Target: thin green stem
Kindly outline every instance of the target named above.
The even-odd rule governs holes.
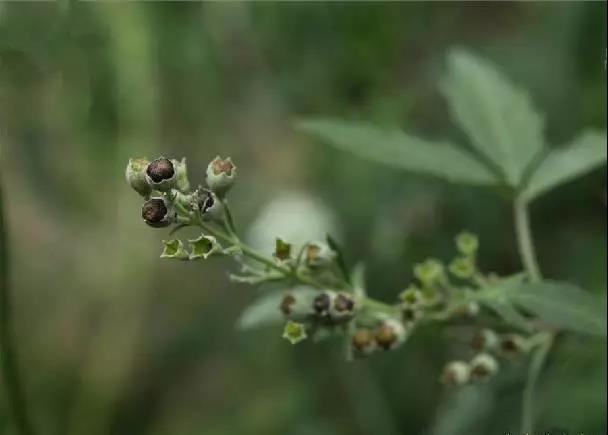
[[[530,363],[526,385],[524,389],[522,401],[522,417],[521,428],[523,434],[532,434],[534,430],[534,396],[539,377],[545,362],[553,343],[554,337],[554,333],[546,333],[544,339],[532,356]],[[531,281],[537,282],[543,279],[538,265],[531,232],[528,210],[528,203],[526,199],[521,196],[516,196],[514,203],[514,214],[516,231],[520,255],[525,269],[528,274]]]
[[[540,281],[542,278],[538,264],[531,234],[530,224],[528,212],[528,203],[522,196],[517,196],[514,202],[514,211],[515,225],[520,255],[523,265],[531,280],[532,281]]]
[[[534,430],[534,397],[536,386],[545,362],[552,346],[554,337],[553,334],[547,333],[542,344],[538,347],[531,358],[526,385],[523,393],[522,414],[521,430],[522,434],[528,434],[532,435]]]
[[[10,408],[14,419],[16,430],[19,435],[33,435],[34,431],[29,418],[27,404],[21,376],[18,364],[15,346],[15,336],[13,328],[9,270],[10,270],[7,234],[4,216],[2,190],[0,185],[0,357],[2,374]]]

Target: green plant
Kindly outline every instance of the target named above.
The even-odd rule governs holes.
[[[457,254],[448,265],[437,259],[428,259],[414,266],[415,283],[411,283],[391,304],[374,299],[368,294],[362,266],[349,268],[338,243],[329,236],[323,241],[312,241],[297,249],[288,242],[277,238],[274,254],[259,252],[243,243],[238,235],[226,196],[236,179],[237,168],[230,159],[215,158],[207,168],[207,187],[189,188],[185,162],[160,158],[152,162],[143,159],[131,160],[127,168],[127,181],[145,200],[141,217],[152,227],[172,227],[171,234],[184,227],[198,227],[203,232],[187,246],[179,238],[165,241],[161,257],[183,261],[204,260],[214,256],[232,256],[241,266],[240,273],[231,275],[232,281],[254,285],[279,282],[285,290],[269,292],[245,310],[239,322],[242,328],[285,321],[283,337],[295,344],[310,337],[317,339],[334,336],[342,338],[347,359],[369,356],[377,352],[396,349],[418,328],[433,321],[445,324],[457,319],[469,320],[479,331],[470,339],[474,354],[470,361],[449,361],[440,379],[447,384],[460,385],[471,382],[485,382],[498,372],[501,363],[530,354],[529,377],[523,395],[522,433],[533,432],[533,400],[534,388],[557,333],[570,331],[606,337],[606,319],[602,304],[595,297],[571,284],[543,279],[537,263],[528,215],[529,202],[555,187],[606,162],[606,133],[585,132],[564,149],[549,150],[543,136],[543,119],[535,110],[527,94],[510,83],[501,73],[485,62],[461,50],[454,50],[448,57],[449,72],[440,85],[455,120],[467,134],[472,145],[467,148],[448,143],[433,143],[396,130],[387,130],[358,123],[317,119],[298,122],[298,128],[340,148],[378,162],[440,177],[453,182],[506,187],[512,199],[517,241],[524,271],[503,277],[482,272],[477,265],[479,242],[474,234],[465,231],[455,238]]]

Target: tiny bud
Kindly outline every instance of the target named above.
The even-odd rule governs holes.
[[[326,243],[322,242],[311,242],[306,245],[305,250],[305,264],[311,268],[318,268],[327,266],[333,262],[336,256],[336,254]]]
[[[176,182],[176,187],[179,191],[183,192],[187,192],[190,188],[190,183],[188,178],[187,169],[186,159],[184,158],[180,161],[173,159],[171,161],[173,165],[175,170]]]
[[[189,257],[189,255],[186,251],[183,246],[183,242],[180,240],[171,240],[167,241],[163,241],[164,247],[163,251],[160,257],[163,258],[183,260],[187,260]]]
[[[385,350],[390,350],[394,349],[404,342],[406,337],[406,332],[404,327],[401,322],[393,319],[387,319],[377,328],[374,334],[377,345]]]
[[[206,235],[202,235],[194,240],[189,240],[191,247],[191,252],[189,258],[190,260],[194,260],[202,258],[205,259],[209,258],[211,255],[222,252],[222,249],[215,237]]]
[[[168,191],[176,186],[176,174],[174,166],[171,160],[161,157],[151,162],[147,167],[146,172],[147,181],[153,189],[160,191]]]
[[[163,198],[152,198],[147,200],[142,207],[142,217],[149,226],[157,228],[165,227],[174,222],[175,214],[167,205]]]
[[[307,337],[305,326],[301,323],[295,322],[290,320],[286,323],[283,334],[283,338],[287,340],[293,345],[294,345],[306,339]]]
[[[473,350],[480,352],[481,351],[489,351],[494,350],[497,346],[499,342],[499,338],[497,334],[493,330],[489,329],[483,329],[476,332],[472,338],[470,344]]]
[[[206,189],[202,189],[198,191],[198,206],[202,216],[202,219],[206,221],[216,221],[221,222],[223,219],[223,204],[214,192]]]
[[[460,257],[453,259],[449,266],[449,271],[456,277],[462,279],[468,279],[472,277],[475,273],[476,268],[472,257]]]
[[[412,308],[417,307],[421,305],[423,299],[423,295],[421,290],[417,286],[411,285],[407,289],[400,293],[399,298],[403,303],[403,305]]]
[[[460,361],[452,361],[445,366],[440,377],[440,382],[446,385],[451,386],[461,386],[469,382],[470,376],[470,366],[466,362]]]
[[[500,354],[505,357],[510,358],[514,358],[522,354],[527,352],[528,348],[527,343],[525,338],[517,334],[507,334],[500,337],[499,350]]]
[[[206,179],[208,187],[220,196],[224,195],[233,185],[235,181],[237,173],[237,169],[230,157],[223,159],[218,156],[208,164],[206,175]]]
[[[499,369],[498,363],[494,357],[486,353],[483,353],[476,356],[472,359],[470,363],[471,371],[471,378],[475,380],[484,382],[486,381],[497,373]]]
[[[125,174],[126,179],[130,186],[138,193],[145,198],[148,198],[152,190],[146,178],[146,169],[149,164],[149,160],[142,158],[138,159],[129,159]]]
[[[329,292],[323,292],[316,296],[313,301],[313,308],[315,313],[320,316],[326,316],[329,312],[331,306],[332,298]]]
[[[443,264],[439,261],[435,259],[429,259],[414,266],[414,274],[419,281],[426,287],[429,287],[441,281],[444,277],[444,268]]]
[[[358,329],[355,333],[352,338],[352,345],[355,351],[360,355],[364,356],[369,355],[375,351],[376,345],[374,339],[374,334],[367,329]]]
[[[479,244],[478,238],[474,233],[466,232],[462,232],[456,236],[455,240],[458,251],[462,254],[466,256],[473,256],[477,252]]]

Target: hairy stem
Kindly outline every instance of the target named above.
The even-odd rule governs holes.
[[[14,419],[16,430],[19,435],[33,435],[34,431],[29,419],[26,399],[17,360],[15,341],[12,318],[12,305],[10,289],[8,240],[4,217],[2,189],[0,184],[0,352],[1,370],[10,409]]]
[[[518,243],[519,251],[524,268],[532,281],[540,281],[542,278],[538,264],[535,251],[531,233],[527,202],[523,197],[519,196],[514,200],[514,211],[515,225]]]
[[[528,371],[528,376],[523,394],[522,403],[522,413],[521,430],[523,434],[533,434],[534,428],[534,398],[537,382],[553,343],[554,334],[550,333],[545,333],[544,340],[534,352],[531,359]],[[514,214],[516,231],[520,255],[524,267],[532,282],[537,282],[541,280],[542,276],[539,268],[533,243],[528,212],[528,203],[523,197],[517,196],[514,202]]]

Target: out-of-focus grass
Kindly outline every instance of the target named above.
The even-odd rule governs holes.
[[[425,330],[398,352],[350,365],[342,361],[337,343],[288,347],[275,329],[241,333],[232,328],[241,309],[254,297],[254,291],[227,283],[224,262],[188,265],[159,261],[158,254],[163,232],[146,229],[139,220],[139,200],[123,182],[123,168],[129,156],[188,156],[192,180],[200,183],[206,163],[217,154],[231,154],[239,165],[240,181],[231,198],[241,228],[246,230],[266,202],[287,189],[318,196],[335,212],[350,259],[368,261],[370,292],[388,300],[409,283],[412,263],[429,255],[448,258],[454,234],[464,227],[481,235],[484,268],[506,273],[518,269],[509,206],[482,189],[470,190],[396,172],[314,144],[291,129],[292,118],[310,114],[337,115],[399,125],[436,137],[440,131],[460,139],[447,123],[446,110],[434,86],[446,48],[463,44],[491,58],[531,91],[537,104],[548,111],[548,136],[559,145],[585,125],[606,128],[605,3],[503,3],[449,4],[423,3],[31,3],[0,3],[0,120],[3,172],[15,256],[13,267],[18,343],[35,422],[42,434],[351,434],[442,433],[482,434],[515,430],[518,421],[522,366],[509,367],[495,385],[482,390],[484,407],[464,406],[475,402],[441,389],[434,380],[452,345],[439,330]],[[545,275],[570,280],[602,294],[606,288],[605,174],[596,173],[559,190],[533,205],[532,221]],[[595,339],[569,339],[559,343],[541,383],[540,428],[557,426],[584,433],[605,433],[606,344]],[[11,430],[4,394],[0,394],[0,434]],[[460,433],[455,418],[464,421]]]

